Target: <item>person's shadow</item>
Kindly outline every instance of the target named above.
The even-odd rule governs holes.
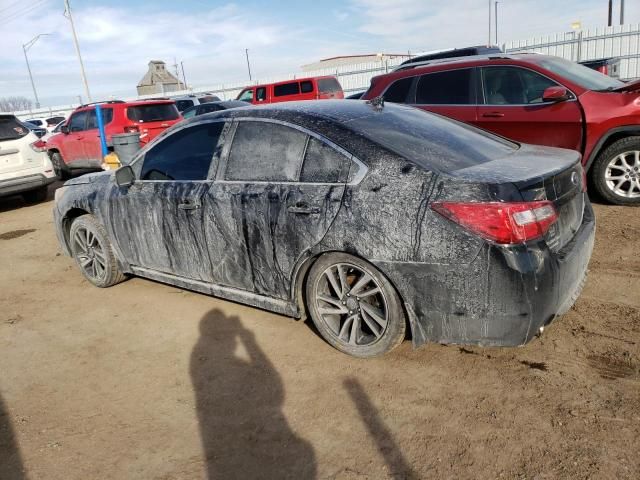
[[[18,447],[16,443],[8,412],[1,397],[0,398],[0,480],[22,480],[26,478]]]
[[[238,317],[225,315],[215,308],[203,317],[200,324],[200,337],[191,356],[190,371],[195,393],[198,418],[205,457],[208,479],[307,479],[316,477],[316,464],[314,450],[309,443],[292,432],[282,410],[284,399],[284,388],[280,376],[255,341],[253,333],[243,327]]]

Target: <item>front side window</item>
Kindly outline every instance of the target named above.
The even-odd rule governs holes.
[[[547,87],[557,86],[557,83],[533,71],[517,67],[504,66],[506,67],[486,67],[482,69],[483,81],[483,86],[485,103],[489,105],[515,105],[538,104],[543,102],[543,92]]]
[[[289,83],[281,84],[274,86],[274,96],[278,97],[283,96],[299,94],[300,92],[300,87],[298,82],[293,82]]]
[[[225,175],[225,180],[238,181],[297,181],[307,138],[306,134],[287,126],[265,122],[242,121],[238,123],[229,155]]]
[[[422,75],[418,81],[416,92],[416,104],[437,105],[466,105],[473,104],[472,85],[472,69],[461,69],[448,71],[431,73]]]
[[[253,100],[253,91],[252,89],[248,89],[241,92],[242,93],[238,96],[237,100],[243,101],[250,102]]]
[[[84,111],[73,114],[69,123],[69,132],[77,132],[85,130],[86,120],[88,111]]]
[[[300,182],[338,183],[342,178],[343,169],[349,165],[349,160],[344,155],[328,145],[310,136],[307,147],[304,161],[300,177]]]
[[[145,154],[140,179],[145,180],[180,181],[193,181],[206,180],[213,156],[224,126],[224,122],[214,122],[188,127],[171,134],[158,143]]]

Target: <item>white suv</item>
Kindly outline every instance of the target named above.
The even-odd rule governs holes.
[[[45,142],[41,140],[13,115],[0,113],[0,197],[16,194],[22,194],[26,201],[31,202],[45,201],[47,195],[47,186],[57,179],[50,160],[46,152]]]

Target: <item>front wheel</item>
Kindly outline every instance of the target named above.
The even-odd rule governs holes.
[[[72,255],[85,278],[95,285],[102,288],[111,286],[121,282],[126,278],[119,267],[113,250],[103,226],[91,215],[84,215],[75,219],[71,226],[69,238]]]
[[[329,253],[320,257],[309,271],[306,287],[306,300],[310,315],[319,332],[327,342],[342,352],[358,357],[373,357],[387,353],[399,345],[405,337],[406,329],[406,321],[399,297],[392,285],[380,271],[364,260],[342,253]]]
[[[640,136],[633,136],[618,140],[601,152],[594,164],[591,172],[593,184],[598,194],[604,199],[611,203],[619,205],[640,205]]]

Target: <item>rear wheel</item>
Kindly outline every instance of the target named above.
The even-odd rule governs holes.
[[[618,140],[601,152],[594,164],[592,170],[592,180],[597,192],[606,200],[611,203],[621,205],[640,205],[640,137],[633,136]]]
[[[70,170],[64,161],[60,153],[59,152],[55,152],[51,154],[51,161],[56,175],[59,179],[64,180],[68,179],[71,175]]]
[[[325,340],[340,351],[358,357],[373,357],[389,352],[400,344],[405,337],[406,321],[399,297],[390,282],[371,264],[351,255],[340,253],[331,253],[321,256],[310,270],[306,287],[306,299],[310,314],[316,327]]]
[[[28,191],[23,193],[22,195],[24,199],[27,203],[38,203],[42,202],[46,200],[48,195],[48,186],[44,186],[37,189]]]
[[[120,269],[103,226],[91,215],[84,215],[75,219],[70,230],[70,245],[73,256],[83,275],[93,284],[102,288],[111,286],[121,282],[126,278]]]

